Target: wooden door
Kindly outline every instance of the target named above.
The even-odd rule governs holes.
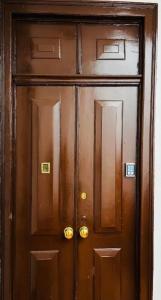
[[[34,300],[65,299],[71,300],[73,296],[74,276],[73,271],[74,255],[73,240],[66,242],[63,235],[64,229],[68,224],[74,227],[74,150],[75,124],[75,99],[74,88],[70,87],[47,87],[37,87],[33,88],[27,87],[18,87],[16,94],[16,108],[17,112],[16,123],[16,165],[15,220],[14,277],[14,287],[13,291],[14,299]]]
[[[95,15],[89,17],[91,11],[82,11],[72,7],[73,18],[69,15],[65,17],[59,8],[55,17],[47,9],[40,14],[27,11],[25,17],[22,6],[22,15],[15,14],[13,22],[12,57],[12,90],[14,91],[12,99],[12,158],[12,201],[10,217],[12,224],[12,232],[11,293],[5,291],[5,300],[42,300],[148,300],[140,297],[140,275],[143,270],[139,259],[141,242],[140,225],[142,221],[141,184],[141,155],[143,140],[141,128],[143,122],[141,109],[143,108],[142,96],[143,72],[143,24],[140,18],[121,18],[114,20],[109,16],[99,20]],[[73,230],[73,234],[69,240],[64,230],[69,227]]]
[[[103,300],[110,299],[114,300],[129,299],[136,299],[136,282],[135,278],[137,269],[136,254],[136,209],[137,205],[136,192],[136,177],[126,177],[125,168],[126,163],[136,163],[137,112],[137,101],[138,89],[134,87],[83,87],[79,89],[78,108],[78,125],[79,129],[78,134],[78,183],[79,188],[78,197],[78,227],[87,226],[89,230],[89,234],[88,238],[84,239],[79,238],[78,247],[78,300],[89,299]],[[81,199],[80,196],[83,190],[87,195],[86,199]]]
[[[14,299],[34,300],[55,299],[72,299],[74,286],[78,299],[99,299],[104,300],[110,297],[112,300],[135,299],[136,287],[136,251],[135,247],[136,207],[136,177],[125,177],[125,163],[136,163],[137,111],[137,95],[138,91],[136,87],[78,87],[77,112],[75,114],[76,100],[74,87],[18,87],[16,94],[16,108],[17,112],[16,123],[16,154],[15,239],[14,286]],[[72,226],[75,232],[75,239],[67,240],[64,236],[64,229],[68,226]],[[82,226],[86,226],[89,230],[87,239],[81,238],[79,230]],[[77,193],[74,200],[75,168],[78,173]],[[77,153],[75,147],[75,123],[77,115]],[[86,197],[81,197],[84,192]],[[77,158],[75,165],[75,154]]]

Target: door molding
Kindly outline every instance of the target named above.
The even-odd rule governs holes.
[[[39,1],[11,0],[4,3],[4,14],[2,4],[0,6],[2,18],[1,23],[4,17],[4,31],[1,31],[1,36],[2,52],[0,84],[2,88],[1,100],[2,116],[1,130],[2,134],[2,141],[4,145],[1,149],[1,154],[2,194],[2,240],[1,244],[2,270],[2,300],[11,300],[12,288],[11,280],[12,276],[12,222],[15,222],[12,218],[12,211],[13,172],[13,149],[14,139],[12,127],[14,118],[14,107],[12,101],[13,92],[12,91],[12,41],[13,17],[20,15],[31,15],[36,16],[44,14],[49,17],[60,14],[64,16],[74,15],[106,18],[116,16],[119,18],[123,17],[140,19],[143,23],[144,33],[144,43],[142,67],[143,67],[143,78],[135,77],[135,85],[142,81],[142,108],[142,119],[140,120],[141,142],[141,151],[139,159],[141,164],[139,175],[140,189],[139,195],[141,204],[140,225],[140,277],[138,278],[140,287],[140,294],[137,300],[152,300],[153,258],[153,206],[154,200],[153,189],[154,185],[153,180],[153,153],[154,143],[153,138],[154,134],[154,107],[155,85],[156,44],[157,18],[157,4],[151,4],[127,3],[120,2],[89,0],[88,2],[70,1]],[[22,81],[17,75],[13,80],[19,85],[24,85],[29,82],[32,85],[43,84],[47,79],[51,85],[61,83],[66,84],[68,80],[52,76],[50,78],[29,76],[24,76]],[[125,76],[117,80],[116,76],[107,76],[101,79],[99,84],[107,83],[116,85],[121,83],[124,84],[128,82],[129,85],[134,83],[133,78]],[[76,79],[81,82],[88,84],[89,78],[83,79],[79,78]],[[73,78],[69,78],[68,81],[72,82]]]

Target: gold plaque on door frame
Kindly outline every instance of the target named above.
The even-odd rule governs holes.
[[[50,162],[45,162],[41,163],[41,173],[44,174],[50,174]]]

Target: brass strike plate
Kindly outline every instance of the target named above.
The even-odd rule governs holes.
[[[41,163],[41,173],[44,174],[50,174],[50,162],[45,162]]]

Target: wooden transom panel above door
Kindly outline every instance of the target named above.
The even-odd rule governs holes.
[[[85,74],[86,75],[136,75],[141,73],[140,67],[139,50],[140,44],[139,39],[140,29],[138,24],[125,24],[121,23],[113,24],[80,24],[48,23],[32,23],[20,21],[17,21],[15,27],[16,28],[15,35],[14,48],[15,50],[14,73],[22,74],[59,75]]]

